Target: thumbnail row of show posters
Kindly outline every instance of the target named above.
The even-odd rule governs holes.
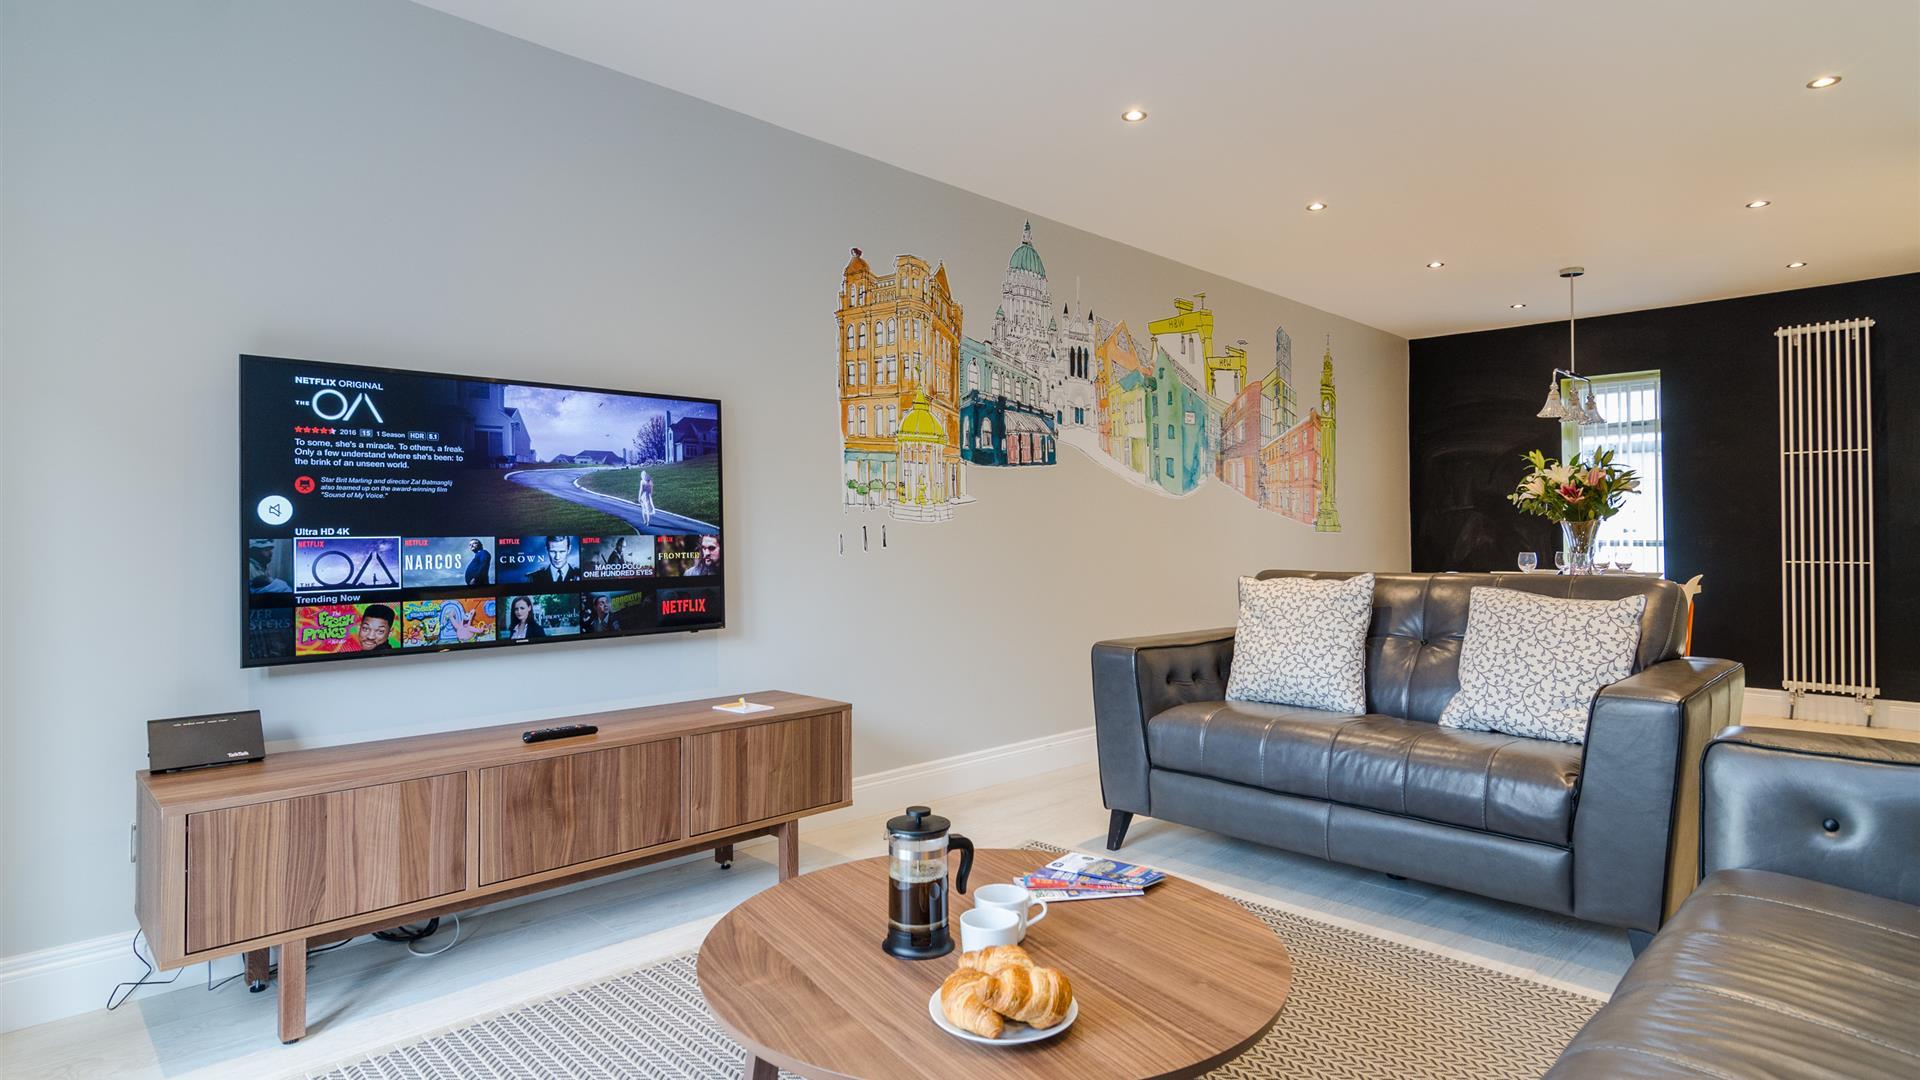
[[[718,535],[625,536],[420,537],[333,537],[248,540],[244,572],[249,599],[248,658],[257,660],[527,641],[575,635],[602,635],[708,624],[719,620],[721,553]]]

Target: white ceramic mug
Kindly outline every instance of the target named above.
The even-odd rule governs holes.
[[[1019,918],[1012,912],[1001,908],[974,906],[960,916],[961,951],[970,952],[993,946],[1018,944],[1023,934]]]
[[[1018,921],[1019,935],[1016,941],[1023,940],[1028,928],[1043,919],[1047,912],[1047,903],[1043,900],[1036,899],[1028,889],[1020,885],[995,883],[979,887],[973,894],[975,907],[1005,910],[1015,915]],[[1033,913],[1034,906],[1038,906],[1038,914]]]

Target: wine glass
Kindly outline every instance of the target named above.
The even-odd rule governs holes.
[[[1554,565],[1562,574],[1566,573],[1569,562],[1568,553],[1564,550],[1554,552]]]
[[[1519,570],[1524,573],[1530,573],[1536,570],[1538,563],[1537,553],[1532,551],[1525,551],[1518,554],[1517,563]]]
[[[1616,559],[1614,566],[1619,572],[1626,573],[1630,572],[1633,564],[1630,559]]]

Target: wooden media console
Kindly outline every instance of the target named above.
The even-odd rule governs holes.
[[[773,709],[741,716],[713,709],[730,697],[543,720],[537,725],[597,724],[595,735],[527,744],[511,725],[268,755],[263,761],[165,774],[137,773],[136,914],[161,970],[244,953],[250,981],[266,982],[272,948],[279,947],[280,1038],[290,1043],[305,1034],[306,951],[313,946],[703,850],[730,865],[734,843],[768,834],[777,837],[780,880],[798,873],[798,818],[851,804],[851,707],[846,703],[779,691],[748,695]]]

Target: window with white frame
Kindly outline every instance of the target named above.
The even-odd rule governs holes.
[[[1641,491],[1626,496],[1621,510],[1600,527],[1595,559],[1611,562],[1628,562],[1633,570],[1664,574],[1666,569],[1663,500],[1662,438],[1659,374],[1658,370],[1594,377],[1592,386],[1596,407],[1605,422],[1583,426],[1567,424],[1562,425],[1563,461],[1578,453],[1589,460],[1600,450],[1613,450],[1615,465],[1633,469],[1640,478]],[[1572,382],[1562,392],[1572,392]]]

